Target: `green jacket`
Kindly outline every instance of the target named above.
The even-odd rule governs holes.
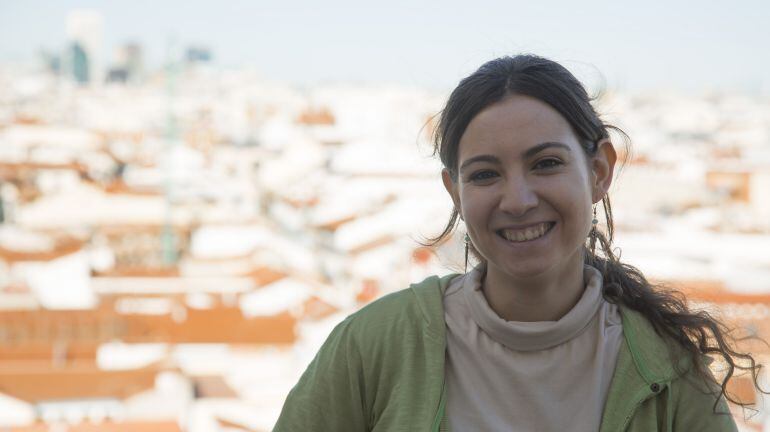
[[[440,278],[433,276],[404,290],[386,296],[361,309],[336,326],[287,398],[274,432],[296,432],[321,431],[338,432],[445,431],[449,430],[445,409],[444,371],[446,342],[443,303],[443,293],[454,274]],[[631,309],[621,308],[625,344],[621,346],[601,423],[601,432],[700,431],[738,431],[730,414],[713,414],[714,395],[702,390],[692,372],[677,374],[669,359],[667,346],[644,317]],[[727,413],[726,404],[721,400],[717,411]]]

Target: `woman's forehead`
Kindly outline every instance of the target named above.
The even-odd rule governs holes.
[[[519,152],[524,150],[528,147],[547,142],[562,142],[571,146],[578,146],[578,140],[568,122],[550,105],[531,97],[519,95],[513,95],[486,108],[473,118],[464,132],[460,140],[459,159],[470,156],[481,151],[488,152]]]

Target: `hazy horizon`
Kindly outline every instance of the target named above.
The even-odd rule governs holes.
[[[582,2],[578,7],[567,1],[533,4],[498,4],[484,0],[469,5],[458,2],[424,2],[417,5],[401,0],[367,6],[351,1],[334,1],[317,4],[306,2],[282,2],[267,6],[239,0],[222,7],[211,2],[172,0],[158,4],[145,0],[128,3],[113,1],[55,1],[6,1],[0,4],[0,62],[33,61],[40,51],[60,52],[66,45],[65,24],[68,11],[91,8],[102,13],[104,26],[103,60],[107,66],[113,60],[114,47],[127,42],[141,43],[148,68],[160,67],[170,44],[178,50],[192,44],[211,48],[216,68],[252,67],[267,78],[302,86],[326,82],[391,83],[439,89],[449,88],[485,61],[501,55],[530,52],[557,59],[588,83],[603,82],[605,88],[627,90],[670,88],[686,91],[730,90],[770,94],[770,57],[763,54],[770,39],[770,6],[756,0],[725,6],[715,3],[669,4],[661,1],[623,5],[602,1]]]

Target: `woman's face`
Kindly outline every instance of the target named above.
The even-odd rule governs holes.
[[[460,140],[457,182],[452,181],[447,170],[443,172],[444,182],[465,223],[474,246],[488,264],[515,278],[527,278],[550,272],[560,274],[571,265],[582,265],[582,247],[591,228],[592,204],[600,200],[609,187],[616,155],[610,141],[603,141],[596,156],[589,159],[567,121],[552,107],[534,98],[514,94],[485,109],[472,119]]]

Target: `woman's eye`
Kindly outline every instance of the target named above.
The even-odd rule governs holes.
[[[540,161],[539,161],[535,164],[535,168],[546,168],[544,169],[554,168],[564,164],[560,161],[560,160],[552,158],[548,158],[550,159],[544,159]]]
[[[471,181],[478,181],[487,180],[496,177],[497,175],[494,171],[484,170],[485,171],[480,171],[473,174],[469,177],[470,182]]]

